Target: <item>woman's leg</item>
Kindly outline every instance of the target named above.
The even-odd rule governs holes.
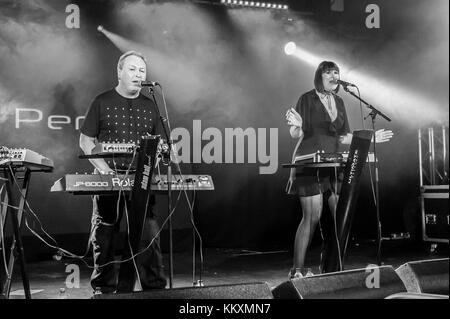
[[[329,208],[333,217],[333,220],[335,217],[335,213],[337,208],[337,204],[338,202],[339,196],[332,192],[330,196],[328,198],[328,202]]]
[[[330,243],[335,241],[335,211],[337,207],[337,202],[338,196],[330,190],[324,193],[324,203],[328,203],[328,207],[323,214],[326,214],[321,219],[319,224],[320,226],[322,239],[321,256],[320,258],[321,260],[320,272],[323,273],[324,261],[326,253],[327,248]]]
[[[306,253],[306,252],[314,234],[314,231],[319,221],[322,210],[323,203],[322,205],[323,198],[322,194],[312,196],[304,197],[300,197],[301,206],[302,208],[303,216],[296,233],[294,245],[294,255],[293,268],[297,268],[303,271]]]

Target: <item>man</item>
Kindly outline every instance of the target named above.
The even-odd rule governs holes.
[[[123,54],[119,59],[117,67],[118,83],[116,87],[97,96],[92,103],[87,113],[82,126],[79,143],[80,147],[86,155],[90,155],[97,142],[138,142],[142,136],[158,134],[160,126],[157,107],[152,100],[141,94],[140,82],[146,80],[146,70],[147,64],[144,56],[140,52],[130,51]],[[153,245],[133,261],[122,265],[118,281],[114,268],[114,240],[120,229],[120,223],[123,213],[130,213],[131,203],[124,195],[119,199],[117,195],[93,196],[92,241],[94,256],[94,270],[91,277],[91,285],[96,293],[105,293],[127,291],[132,291],[136,274],[143,289],[162,288],[166,287],[166,280],[164,275],[159,238],[155,238],[159,228],[153,212],[148,213],[143,226],[144,230],[140,244],[139,251],[147,247],[154,238]],[[90,160],[95,169],[95,173],[104,174],[124,173],[137,167],[127,158],[108,160],[97,158]],[[122,244],[128,257],[131,252],[136,255],[137,251],[129,251],[129,241],[127,240]],[[137,270],[131,275],[122,276],[122,269],[130,268],[130,263],[132,271]]]

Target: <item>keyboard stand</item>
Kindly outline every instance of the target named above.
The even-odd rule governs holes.
[[[19,263],[21,267],[21,275],[26,299],[31,299],[30,286],[28,276],[26,270],[26,266],[22,240],[21,233],[21,224],[28,191],[29,181],[30,183],[31,170],[25,167],[24,176],[22,177],[21,194],[18,209],[15,209],[15,202],[12,190],[18,178],[16,177],[17,171],[12,166],[2,167],[7,194],[4,205],[1,210],[1,220],[2,226],[4,226],[8,215],[11,217],[14,234],[10,250],[10,256],[7,267],[7,277],[2,290],[0,293],[3,298],[9,299],[11,287],[13,271],[16,257],[19,259]],[[2,239],[0,237],[0,245]]]
[[[354,131],[348,158],[346,163],[304,163],[282,164],[282,168],[292,168],[299,167],[316,170],[333,168],[344,167],[342,185],[336,209],[334,213],[334,227],[332,227],[330,239],[325,241],[320,268],[323,273],[335,272],[344,270],[344,261],[351,228],[356,208],[356,204],[359,191],[359,186],[362,170],[367,160],[370,145],[373,134],[373,130],[361,130]]]

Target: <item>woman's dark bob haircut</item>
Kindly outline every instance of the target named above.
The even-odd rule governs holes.
[[[323,93],[325,92],[322,79],[322,74],[330,70],[335,70],[339,72],[339,68],[336,63],[329,61],[324,61],[319,64],[319,65],[315,73],[314,82],[315,88],[318,92]],[[339,90],[339,84],[336,89],[335,88],[334,93],[337,93]]]

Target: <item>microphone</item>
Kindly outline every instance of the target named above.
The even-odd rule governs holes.
[[[161,85],[157,82],[151,81],[140,81],[140,83],[139,83],[141,87],[151,87],[157,86]]]
[[[353,84],[345,81],[339,80],[337,80],[337,83],[345,87],[349,87],[348,86],[352,87],[356,87],[357,86]]]

